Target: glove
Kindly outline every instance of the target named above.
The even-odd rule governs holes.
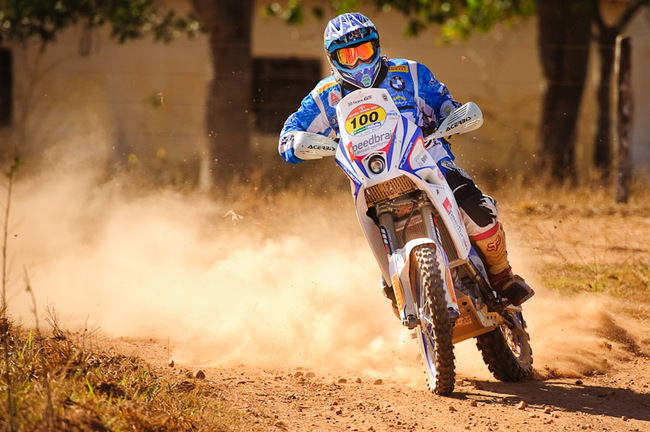
[[[302,162],[303,160],[295,156],[293,145],[295,136],[295,132],[290,132],[285,134],[280,138],[279,145],[279,152],[282,157],[289,163],[296,164]]]

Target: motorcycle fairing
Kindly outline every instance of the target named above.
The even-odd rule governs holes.
[[[342,101],[337,106],[337,116],[341,119],[340,138],[336,154],[336,162],[351,180],[354,186],[354,198],[356,203],[361,190],[386,180],[386,175],[390,168],[379,174],[371,173],[368,167],[368,161],[374,155],[381,155],[389,167],[393,159],[397,136],[396,129],[402,118],[394,103],[386,105],[387,101],[391,101],[386,90],[379,93],[362,89],[351,93],[355,96]]]
[[[453,227],[452,237],[459,259],[451,263],[453,267],[467,259],[471,247],[458,206],[451,190],[435,161],[425,148],[421,130],[416,124],[402,116],[385,89],[359,89],[348,95],[337,106],[337,115],[342,119],[340,133],[341,138],[336,153],[336,162],[352,181],[355,206],[360,224],[381,266],[385,277],[389,276],[381,239],[372,220],[366,216],[367,208],[363,191],[367,188],[401,175],[406,175],[428,195],[446,226]],[[386,158],[386,168],[380,174],[370,174],[366,168],[367,160],[377,153]],[[368,136],[387,136],[388,133],[392,137],[388,140],[366,140]],[[354,146],[353,143],[365,141],[370,144]]]

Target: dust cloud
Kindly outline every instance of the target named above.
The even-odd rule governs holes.
[[[167,191],[131,192],[124,178],[101,182],[98,174],[81,163],[63,163],[36,178],[17,180],[11,205],[9,252],[11,269],[8,295],[10,312],[20,323],[34,324],[33,304],[25,289],[24,275],[28,274],[38,305],[41,322],[47,308],[54,310],[62,328],[103,332],[112,337],[156,338],[169,343],[176,363],[267,366],[292,366],[387,370],[403,357],[416,361],[415,345],[396,322],[388,302],[379,291],[379,274],[352,215],[341,216],[353,210],[348,196],[341,197],[340,204],[310,202],[297,206],[291,197],[279,198],[291,204],[287,211],[266,197],[258,206],[215,200],[204,196]],[[347,224],[342,231],[337,224]]]
[[[12,201],[8,251],[10,270],[8,297],[10,314],[18,321],[30,326],[34,320],[32,299],[25,290],[25,274],[31,282],[41,321],[47,308],[54,310],[62,328],[102,332],[112,337],[155,338],[169,344],[171,355],[180,364],[310,367],[355,370],[422,383],[416,343],[391,314],[389,303],[379,292],[379,273],[354,218],[349,196],[323,201],[308,197],[303,204],[284,194],[256,205],[210,199],[204,196],[167,191],[128,192],[127,179],[102,180],[89,162],[62,162],[37,177],[17,180]],[[527,305],[526,315],[533,341],[536,367],[561,373],[584,373],[589,369],[598,369],[611,352],[597,326],[605,314],[605,305],[568,302],[541,293]],[[488,379],[488,372],[471,340],[456,346],[458,374]],[[233,212],[242,218],[233,220]]]
[[[568,296],[544,289],[543,274],[536,274],[530,261],[533,255],[526,251],[524,245],[516,244],[510,248],[513,265],[536,290],[536,295],[524,305],[524,315],[527,323],[533,349],[534,368],[539,378],[559,377],[579,377],[603,372],[620,362],[629,360],[642,349],[636,342],[646,339],[650,336],[650,328],[642,326],[631,318],[621,314],[622,302],[614,298],[586,293]]]

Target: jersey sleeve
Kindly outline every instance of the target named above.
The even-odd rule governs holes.
[[[433,123],[437,126],[440,122],[449,115],[451,111],[457,107],[461,106],[460,102],[455,101],[446,86],[437,80],[428,68],[422,64],[418,63],[417,67],[418,85],[418,98],[420,102],[419,108],[426,117],[429,123]]]
[[[328,119],[321,99],[318,92],[315,88],[303,99],[298,110],[289,116],[285,122],[282,130],[280,134],[279,145],[279,153],[285,160],[291,163],[298,163],[304,161],[296,157],[293,151],[293,139],[295,132],[304,131],[329,136],[332,131],[332,127]]]

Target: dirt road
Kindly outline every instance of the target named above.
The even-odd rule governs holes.
[[[646,355],[629,353],[610,365],[607,371],[589,376],[556,378],[542,377],[537,371],[532,379],[521,383],[502,383],[489,378],[478,379],[458,374],[455,391],[451,397],[443,397],[432,394],[426,389],[422,372],[412,368],[418,379],[408,382],[386,376],[381,378],[357,372],[332,371],[299,368],[201,367],[194,365],[177,365],[172,368],[165,364],[164,342],[119,341],[120,349],[136,351],[155,365],[157,373],[174,375],[183,380],[201,370],[206,374],[203,383],[215,396],[215,401],[237,409],[253,419],[253,430],[264,431],[529,431],[650,431],[650,358]]]
[[[230,367],[218,367],[195,360],[177,362],[173,369],[166,362],[175,355],[174,349],[169,350],[169,341],[143,342],[121,340],[120,344],[156,364],[159,372],[185,377],[200,369],[205,372],[205,385],[212,389],[219,401],[236,408],[254,420],[254,431],[494,431],[650,431],[650,326],[647,319],[650,301],[633,303],[590,294],[567,297],[542,290],[525,307],[534,353],[535,367],[532,379],[519,383],[501,383],[492,378],[478,356],[472,340],[456,346],[457,368],[456,390],[451,397],[440,397],[427,391],[413,340],[401,341],[411,349],[398,350],[392,360],[382,356],[381,362],[394,361],[394,366],[379,367],[375,364],[370,372],[361,372],[357,362],[345,367],[345,357],[356,348],[348,346],[337,363],[331,367],[293,366],[287,368],[234,365]],[[513,245],[515,265],[526,270],[538,287],[543,285],[542,276],[527,268],[528,260],[549,263],[583,259],[590,254],[602,264],[647,259],[650,222],[641,213],[589,215],[553,211],[527,218],[528,210],[511,209],[509,223],[516,227]],[[299,350],[305,349],[307,334],[301,340],[286,342]],[[287,356],[293,365],[301,365],[299,356]],[[313,364],[315,359],[305,357],[305,365]],[[589,232],[599,232],[599,236],[590,236]],[[400,326],[391,320],[388,326]],[[360,344],[359,351],[368,348]]]
[[[126,199],[118,195],[78,192],[79,182],[73,181],[73,195],[95,197],[72,208],[74,200],[58,199],[67,205],[52,216],[38,210],[54,196],[68,196],[68,192],[34,187],[13,208],[21,229],[13,239],[14,254],[29,260],[15,263],[14,268],[32,268],[30,278],[41,308],[54,307],[64,328],[102,329],[123,354],[136,354],[154,365],[157,371],[180,380],[196,380],[218,402],[238,409],[256,431],[579,431],[650,431],[650,303],[648,270],[650,251],[650,206],[594,207],[592,201],[571,203],[572,196],[545,197],[541,205],[521,195],[501,207],[514,268],[539,291],[524,307],[534,353],[534,379],[517,384],[501,383],[491,378],[469,340],[456,346],[457,384],[452,397],[439,397],[427,391],[415,343],[393,317],[388,303],[379,293],[377,267],[359,231],[348,196],[312,199],[282,193],[260,207],[256,196],[248,207],[241,203],[220,204],[207,199],[165,193]],[[583,295],[547,288],[548,268],[569,262],[585,272]],[[603,281],[625,277],[602,269],[614,263],[636,278],[635,298],[628,301],[625,292],[610,294],[598,292]],[[22,291],[12,295],[12,312],[26,323],[32,318],[32,300]],[[206,374],[203,380],[186,376],[200,369]]]

